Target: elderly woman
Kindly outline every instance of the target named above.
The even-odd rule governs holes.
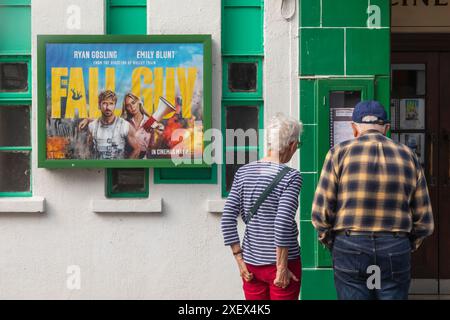
[[[243,280],[243,290],[247,300],[295,300],[299,298],[301,271],[300,250],[298,240],[298,229],[295,218],[302,181],[300,172],[285,165],[291,158],[300,145],[299,138],[302,131],[302,123],[279,113],[269,121],[270,125],[267,131],[267,155],[259,161],[252,162],[241,167],[236,174],[223,213],[221,224],[225,245],[230,246]],[[246,225],[242,248],[237,228],[237,221],[239,214]]]

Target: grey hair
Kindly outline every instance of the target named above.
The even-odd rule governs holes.
[[[297,119],[285,116],[283,113],[278,113],[270,119],[267,129],[267,149],[272,151],[281,153],[281,152],[285,151],[292,142],[296,142],[300,137],[303,131],[303,126],[302,122],[297,120]]]
[[[368,130],[376,130],[382,133],[384,133],[385,127],[386,125],[373,124],[361,123],[355,123],[356,126],[360,132],[364,132]],[[371,115],[363,117],[362,121],[376,121],[378,118],[376,116],[372,116]]]

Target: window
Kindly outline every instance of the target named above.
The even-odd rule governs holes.
[[[4,78],[2,74],[0,97],[0,196],[31,196],[31,95],[13,99],[13,94],[15,89],[20,87],[27,91],[29,85],[28,76],[13,78],[15,79],[5,86]],[[0,57],[0,70],[10,63],[4,63]],[[21,65],[27,65],[26,59]]]
[[[262,156],[263,146],[263,137],[260,133],[260,129],[264,127],[263,116],[263,90],[262,86],[263,68],[263,0],[222,0],[222,55],[223,77],[222,100],[222,130],[224,137],[222,176],[222,196],[226,197],[230,191],[235,174],[239,168],[245,164],[256,160]]]
[[[107,189],[106,196],[110,198],[144,198],[148,197],[149,193],[149,169],[144,169],[129,168],[125,169],[107,169]]]
[[[262,134],[260,129],[263,127],[263,106],[262,101],[248,101],[224,100],[222,103],[223,107],[222,118],[224,138],[223,158],[224,164],[222,171],[222,196],[226,197],[230,191],[235,174],[240,167],[247,163],[258,160],[262,155],[263,149],[262,143],[263,139]]]
[[[228,90],[231,92],[256,92],[257,86],[257,62],[232,62],[228,64],[228,72],[227,70],[228,78]]]
[[[262,97],[262,57],[258,56],[252,57],[244,57],[240,56],[236,57],[232,56],[225,56],[223,60],[224,73],[223,98],[230,99],[244,99],[255,98],[257,99]]]
[[[20,62],[2,62],[0,65],[0,92],[27,92],[28,86],[28,67],[26,63]]]
[[[0,4],[1,37],[0,46],[0,197],[20,197],[32,195],[31,184],[31,121],[32,115],[31,102],[31,7],[29,0],[11,1]]]
[[[107,34],[146,34],[147,25],[146,16],[146,0],[108,0],[106,10],[106,26]],[[106,196],[112,198],[127,198],[148,197],[149,193],[149,168],[144,168],[140,169],[106,169]],[[130,20],[134,23],[129,23]]]
[[[425,167],[425,150],[427,150],[426,137],[426,123],[427,107],[425,102],[427,97],[426,68],[426,64],[392,64],[392,71],[391,113],[391,136],[393,140],[405,144],[416,153],[421,164]]]

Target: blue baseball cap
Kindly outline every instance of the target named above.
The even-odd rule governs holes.
[[[378,101],[372,100],[368,100],[366,101],[362,101],[357,104],[354,109],[352,116],[352,121],[356,123],[360,123],[377,124],[383,125],[390,122],[387,117],[387,114],[384,108]],[[367,116],[373,116],[377,117],[377,120],[371,121],[363,121],[363,118]]]

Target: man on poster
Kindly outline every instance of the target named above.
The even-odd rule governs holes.
[[[99,106],[102,116],[89,124],[89,133],[88,142],[95,159],[109,160],[114,159],[123,159],[125,156],[125,149],[127,142],[131,149],[132,149],[129,158],[136,159],[139,154],[140,148],[135,136],[136,132],[134,128],[124,119],[120,117],[116,117],[114,113],[117,101],[117,97],[115,93],[109,90],[107,90],[99,94]]]

